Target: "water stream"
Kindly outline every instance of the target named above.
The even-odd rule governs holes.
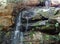
[[[24,11],[23,12],[23,16],[22,17],[26,19],[26,30],[25,31],[29,30],[28,29],[29,23],[29,21],[33,16],[34,15],[33,8],[30,8]]]
[[[28,25],[29,21],[29,19],[30,18],[26,17],[27,22],[26,25],[26,32],[28,30],[28,26],[30,25]]]
[[[46,0],[45,3],[45,7],[48,8],[51,6],[51,0]]]
[[[20,31],[21,27],[21,23],[22,25],[21,20],[21,13],[20,13],[17,19],[16,27],[13,35],[14,35],[12,41],[12,43],[10,44],[23,44],[24,35],[23,32]],[[26,18],[27,16],[26,21],[27,19],[26,31],[28,30],[28,25],[29,27],[28,23],[30,22],[28,22],[30,18],[34,15],[33,12],[29,12],[25,14],[27,15]],[[47,1],[45,4],[48,9],[49,6],[47,5],[49,5]]]
[[[48,10],[48,14],[49,16],[47,17],[53,16],[53,12],[51,6],[51,0],[46,0],[45,3],[45,7],[50,10]]]
[[[23,32],[20,31],[21,27],[21,13],[20,13],[17,19],[16,27],[13,35],[14,35],[12,39],[12,43],[10,44],[23,44]]]

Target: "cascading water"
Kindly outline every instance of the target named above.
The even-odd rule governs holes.
[[[29,21],[28,23],[29,20],[28,17],[26,17],[27,23],[26,28],[26,32],[28,29],[29,24],[28,26]]]
[[[29,18],[30,20],[31,16],[26,16],[27,23],[26,28],[26,32],[28,30],[29,22]],[[32,15],[30,14],[32,13],[28,14],[28,15]]]
[[[23,44],[23,32],[20,31],[21,27],[21,13],[20,13],[17,19],[16,28],[14,32],[14,37],[11,39],[13,39],[11,44]]]
[[[46,8],[49,8],[51,5],[51,1],[50,0],[46,0],[45,3]]]
[[[26,19],[27,23],[26,21],[26,30],[25,31],[29,30],[28,29],[29,23],[29,19],[31,19],[33,17],[34,13],[32,9],[34,8],[30,9],[29,9],[25,11],[23,11],[23,16],[22,17]]]
[[[48,13],[49,16],[47,17],[53,16],[53,12],[51,6],[50,8],[51,4],[51,0],[46,0],[45,3],[45,7],[47,8],[49,15]]]

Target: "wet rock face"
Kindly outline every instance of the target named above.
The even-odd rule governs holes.
[[[34,14],[34,12],[32,11],[23,11],[23,17],[28,17],[28,18],[33,16]]]

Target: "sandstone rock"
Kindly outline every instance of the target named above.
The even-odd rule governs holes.
[[[39,4],[39,0],[25,0],[22,2],[26,5],[35,5]]]
[[[7,6],[6,7],[1,9],[0,7],[0,25],[4,27],[1,28],[5,28],[7,29],[8,27],[12,25],[13,23],[13,18],[12,14],[13,10],[12,4],[7,4]],[[7,28],[6,28],[6,27],[7,27]]]

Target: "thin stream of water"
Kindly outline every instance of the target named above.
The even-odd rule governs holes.
[[[46,0],[45,3],[45,7],[48,8],[51,6],[51,0]]]
[[[29,24],[29,18],[27,16],[26,20],[27,20],[26,28],[26,32],[28,29],[28,25],[29,27],[28,22]]]
[[[23,44],[23,32],[19,32],[21,31],[19,30],[21,25],[21,13],[20,13],[17,19],[16,28],[14,32],[14,36],[11,44]]]
[[[20,32],[20,44],[24,44],[23,39],[24,39],[24,35],[23,32]]]

